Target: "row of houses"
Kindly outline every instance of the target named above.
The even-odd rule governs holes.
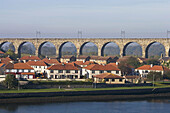
[[[64,60],[61,62],[56,59],[52,58],[45,58],[41,60],[39,57],[35,56],[25,56],[21,58],[20,58],[17,63],[16,63],[8,57],[4,58],[0,58],[0,71],[1,75],[6,74],[12,74],[16,75],[16,78],[35,79],[41,76],[42,77],[50,79],[59,80],[69,80],[86,79],[90,79],[99,77],[99,79],[102,79],[100,75],[105,76],[108,74],[109,76],[105,78],[104,79],[108,79],[110,76],[112,80],[106,81],[111,83],[114,82],[118,82],[115,79],[122,79],[124,78],[120,78],[123,76],[118,66],[120,62],[112,63],[100,63],[103,61],[97,63],[96,60],[88,60],[86,59],[90,57],[84,57],[84,60],[79,58],[79,60],[75,61],[68,61]],[[161,72],[162,74],[169,69],[162,66],[152,65],[145,65],[133,70],[141,77],[146,77],[148,73],[152,71]],[[121,80],[119,82],[123,82]]]

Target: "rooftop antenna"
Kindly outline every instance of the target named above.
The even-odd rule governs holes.
[[[82,38],[82,31],[78,31],[78,38]]]
[[[125,38],[125,31],[123,30],[121,30],[121,38]]]
[[[40,31],[36,31],[36,38],[41,37],[41,32]]]
[[[169,38],[170,31],[168,29],[167,32],[167,38]]]

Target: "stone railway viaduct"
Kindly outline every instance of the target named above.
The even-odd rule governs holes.
[[[139,44],[141,46],[142,50],[142,57],[148,57],[148,52],[149,48],[153,43],[158,42],[165,46],[165,55],[168,56],[170,55],[169,53],[170,45],[170,39],[168,38],[0,38],[0,49],[2,45],[7,42],[10,42],[14,45],[16,54],[21,54],[20,50],[23,44],[27,42],[30,42],[35,46],[36,50],[36,54],[37,56],[41,54],[41,48],[46,42],[50,42],[53,43],[56,48],[56,54],[60,56],[58,57],[61,57],[61,50],[64,44],[68,42],[70,42],[74,44],[77,50],[77,55],[82,55],[82,49],[86,43],[91,42],[95,44],[98,48],[98,56],[103,56],[104,54],[104,49],[107,44],[111,42],[115,43],[119,46],[120,50],[120,55],[126,56],[126,47],[131,43],[135,42]]]

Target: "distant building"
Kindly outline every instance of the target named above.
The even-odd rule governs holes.
[[[61,63],[62,62],[69,63],[67,62],[72,62],[76,61],[76,57],[74,57],[76,56],[66,55],[60,58]]]
[[[20,63],[12,64],[14,63],[11,63],[7,64],[5,68],[6,68],[6,74],[13,74],[17,77],[15,78],[20,78],[31,79],[35,78],[35,72],[33,68],[27,64],[25,63]]]
[[[113,84],[124,84],[125,82],[125,78],[111,73],[101,73],[103,74],[94,75],[94,83],[100,83]]]
[[[42,61],[28,61],[26,64],[30,65],[33,69],[34,67],[35,72],[38,73],[45,73],[45,72],[47,68],[47,64],[45,63],[41,60]]]
[[[19,59],[20,62],[24,62],[25,63],[29,61],[37,61],[41,60],[38,56],[34,56],[30,55],[31,56],[24,56]]]
[[[50,67],[46,69],[48,78],[55,79],[67,79],[65,80],[70,79],[80,79],[80,71],[78,67],[77,67],[72,63],[61,63],[59,64],[50,66]]]
[[[96,56],[91,56],[90,59],[90,61],[97,62],[95,63],[102,64],[106,64],[115,62],[117,60],[116,57],[111,57],[107,56],[109,57]]]
[[[88,66],[83,68],[82,71],[82,75],[87,77],[88,78],[93,78],[94,75],[96,75],[104,73],[110,73],[115,74],[121,76],[121,72],[120,69],[117,68],[117,67],[110,65],[104,65],[94,64],[90,64],[92,65],[88,65]]]
[[[0,57],[4,56],[5,53],[1,51],[0,52]]]
[[[55,65],[61,63],[56,59],[49,58],[45,58],[41,61],[43,61],[47,64],[49,65],[47,66]]]
[[[138,74],[142,76],[140,77],[147,77],[148,73],[151,72],[161,72],[162,76],[164,73],[164,72],[170,70],[167,68],[162,66],[156,65],[152,66],[154,65],[144,65],[135,69],[136,73],[138,73]]]
[[[90,56],[86,56],[80,55],[82,56],[78,56],[76,59],[76,61],[81,61],[85,62],[90,60]]]

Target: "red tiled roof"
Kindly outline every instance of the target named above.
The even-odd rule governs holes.
[[[4,58],[0,58],[0,62],[3,63],[7,64],[11,62],[9,61],[13,61],[8,57]]]
[[[144,65],[142,66],[137,68],[137,70],[157,70],[162,71],[169,70],[169,69],[162,66],[156,65],[155,65],[151,67],[151,65]]]
[[[5,64],[4,63],[0,63],[0,67],[3,67]]]
[[[21,60],[42,60],[40,58],[36,56],[30,56],[32,55],[28,56],[24,56],[19,59]]]
[[[116,70],[120,71],[121,70],[116,67],[111,65],[104,65],[106,66],[97,64],[90,64],[92,65],[87,65],[89,66],[83,68],[90,70]]]
[[[25,63],[18,63],[14,64],[11,63],[7,64],[6,69],[32,69],[33,71],[33,68],[27,64]]]
[[[47,66],[42,60],[40,61],[28,61],[27,64],[31,66]]]
[[[134,79],[139,78],[139,76],[123,76],[127,79]]]
[[[125,79],[123,77],[110,73],[101,73],[103,74],[95,75],[94,76],[94,77],[103,79],[107,78],[108,79]]]
[[[0,54],[4,54],[4,52],[0,51]]]
[[[25,63],[18,63],[14,64],[14,69],[34,69],[32,67]]]
[[[115,63],[110,63],[106,65],[110,65],[114,66],[118,68],[118,65]]]
[[[71,63],[74,63],[78,65],[83,65],[84,64],[83,61],[76,61]]]
[[[47,59],[49,58],[45,58],[41,61],[43,61],[48,64],[58,64],[60,62],[56,59],[49,59],[51,58]]]
[[[72,64],[66,63],[65,64],[61,63],[59,64],[53,65],[46,69],[51,70],[79,70],[77,67]]]

